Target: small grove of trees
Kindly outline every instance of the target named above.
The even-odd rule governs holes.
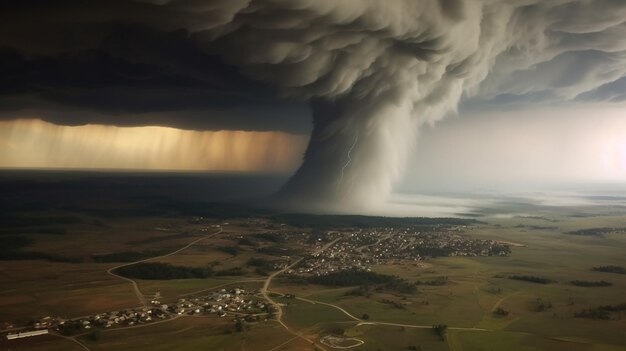
[[[366,285],[362,285],[349,291],[344,294],[347,296],[363,296],[368,298],[371,296],[370,291],[370,287]]]
[[[603,287],[610,286],[613,284],[611,283],[603,280],[599,281],[591,281],[575,280],[570,283],[576,286],[587,287]]]
[[[277,233],[267,232],[268,233],[263,233],[253,234],[252,237],[253,237],[260,240],[268,241],[276,243],[284,242],[284,238],[281,234]]]
[[[239,248],[235,246],[221,246],[223,247],[219,247],[218,250],[229,254],[233,256],[234,256],[238,255],[239,251]]]
[[[262,275],[269,275],[272,270],[273,272],[274,268],[274,262],[270,260],[264,259],[265,258],[251,257],[247,262],[247,266],[255,267],[255,270],[257,274]]]
[[[548,284],[554,282],[551,280],[546,278],[534,276],[526,275],[513,275],[508,277],[509,279],[516,280],[524,281],[541,284]]]
[[[235,328],[236,332],[242,332],[246,330],[246,326],[242,320],[238,318],[235,322]]]
[[[626,268],[620,266],[612,265],[606,265],[608,266],[603,266],[593,267],[592,270],[594,271],[610,273],[621,274],[626,274]]]
[[[536,301],[536,311],[538,312],[542,312],[552,308],[552,304],[551,301],[544,301],[540,298],[537,298]]]
[[[603,236],[606,234],[618,233],[622,233],[626,231],[626,228],[618,228],[604,227],[599,228],[592,228],[584,229],[573,231],[566,232],[565,234],[573,235],[590,236]]]
[[[494,315],[504,317],[508,315],[509,313],[510,312],[505,310],[501,307],[497,307],[493,312]]]
[[[434,279],[422,281],[421,280],[417,280],[415,284],[418,285],[435,286],[439,286],[446,285],[448,282],[448,278],[449,277],[445,276],[443,277],[439,277]]]
[[[381,302],[392,306],[397,309],[406,309],[406,308],[402,303],[388,299],[382,299]]]
[[[626,303],[616,305],[609,305],[599,306],[594,308],[586,309],[574,314],[575,317],[580,318],[607,320],[611,319],[612,313],[626,311]]]
[[[84,330],[82,324],[78,321],[67,321],[63,324],[59,326],[59,330],[62,335],[69,336],[73,335]]]
[[[444,324],[437,324],[432,326],[432,330],[438,335],[442,342],[443,340],[444,342],[446,334],[448,326]]]
[[[100,339],[101,334],[101,330],[98,328],[94,328],[88,336],[88,338],[92,341],[99,341]]]

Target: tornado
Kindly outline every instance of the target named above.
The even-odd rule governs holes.
[[[249,1],[219,12],[231,17],[221,19],[221,24],[194,35],[206,49],[223,57],[226,62],[236,65],[249,77],[265,81],[277,88],[282,97],[309,101],[313,116],[313,131],[301,166],[278,194],[281,203],[290,208],[324,211],[334,211],[366,209],[385,199],[402,172],[408,152],[414,144],[418,127],[422,123],[431,122],[454,110],[462,92],[462,76],[467,73],[468,62],[476,51],[479,38],[465,38],[460,34],[470,26],[477,25],[476,21],[462,19],[466,14],[465,4],[458,1],[398,1],[391,4],[385,1]]]
[[[291,208],[299,208],[318,211],[345,211],[345,208],[356,209],[383,199],[390,191],[394,180],[400,175],[405,159],[403,152],[409,150],[415,131],[410,115],[412,100],[398,92],[392,92],[400,94],[394,98],[374,99],[368,102],[346,98],[334,101],[320,100],[312,102],[314,126],[310,142],[306,151],[303,164],[279,193],[279,199]]]

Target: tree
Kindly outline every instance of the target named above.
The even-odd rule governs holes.
[[[235,324],[235,328],[237,332],[243,332],[245,330],[245,326],[241,320],[239,319],[237,319]]]
[[[497,307],[493,312],[495,315],[502,316],[506,316],[510,313],[509,312],[505,310],[501,307]]]
[[[445,339],[446,332],[448,327],[444,324],[439,324],[437,325],[433,325],[432,328],[435,332],[441,339],[441,341],[444,341]]]
[[[363,314],[362,317],[363,320],[368,320],[369,319],[369,315],[367,314]]]
[[[89,339],[93,341],[97,341],[100,339],[100,335],[101,333],[100,329],[96,328],[97,329],[93,329],[89,335]]]

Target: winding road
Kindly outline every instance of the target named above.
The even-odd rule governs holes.
[[[271,283],[272,279],[288,270],[292,268],[302,261],[305,258],[300,258],[291,264],[287,266],[280,270],[273,273],[266,279],[262,288],[260,292],[263,298],[273,305],[276,310],[276,318],[279,323],[284,327],[286,331],[310,343],[323,350],[324,350],[323,346],[319,344],[315,343],[315,341],[309,339],[297,332],[292,330],[286,325],[282,319],[283,313],[282,306],[271,298],[268,290]],[[325,245],[321,248],[313,253],[313,255],[317,255],[330,247],[343,238],[343,236],[332,241]]]
[[[282,306],[273,300],[269,295],[269,288],[273,279],[277,276],[292,268],[302,261],[302,257],[291,264],[272,274],[266,279],[260,292],[263,298],[276,308],[276,320],[282,325],[285,330],[294,335],[295,337],[270,350],[275,350],[296,339],[300,338],[314,345],[320,349],[324,350],[324,347],[313,340],[308,339],[299,332],[291,330],[282,319],[283,315]],[[355,316],[340,306],[324,302],[309,299],[301,297],[296,297],[296,299],[307,303],[325,305],[337,309],[354,321],[358,322],[357,326],[364,325],[401,326],[401,327],[427,329],[431,329],[433,325],[419,325],[398,323],[371,321],[365,321]],[[449,330],[476,331],[490,331],[487,329],[468,327],[448,327]],[[312,254],[316,255],[329,248],[343,238],[339,238],[330,242]]]
[[[357,326],[364,325],[379,325],[396,326],[412,328],[416,328],[431,329],[433,325],[423,325],[407,324],[387,322],[371,321],[366,321],[355,316],[350,313],[340,306],[324,302],[309,299],[300,297],[296,297],[296,299],[313,304],[317,304],[324,305],[335,308],[343,313],[350,318],[358,322]],[[472,327],[448,327],[449,330],[476,331],[491,331],[488,329],[478,328]]]
[[[185,250],[201,241],[215,236],[223,231],[223,230],[220,226],[219,230],[209,235],[203,236],[191,242],[185,246],[172,252],[168,253],[164,255],[152,257],[145,259],[137,261],[122,264],[108,269],[107,272],[108,274],[121,279],[128,281],[132,284],[134,292],[142,306],[146,306],[148,305],[147,301],[145,297],[141,292],[135,280],[128,278],[122,276],[114,273],[116,269],[128,266],[135,264],[140,263],[171,256],[181,252],[181,251]]]

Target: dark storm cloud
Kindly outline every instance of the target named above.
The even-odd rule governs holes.
[[[308,132],[309,109],[302,103],[279,100],[270,86],[259,83],[259,79],[294,87],[283,91],[283,95],[340,94],[347,86],[345,80],[359,64],[353,56],[335,56],[335,71],[325,71],[317,78],[309,69],[327,70],[322,46],[317,56],[309,53],[314,47],[294,45],[299,41],[307,42],[329,33],[320,14],[304,1],[280,2],[268,1],[260,14],[254,13],[261,5],[253,4],[245,11],[248,0],[159,1],[103,0],[23,0],[0,2],[0,103],[0,118],[14,118],[27,112],[60,124],[111,123],[126,125],[161,123],[176,126],[176,118],[162,117],[165,112],[179,112],[182,127],[201,128],[207,127],[255,129],[280,129],[299,132]],[[621,77],[611,64],[622,53],[614,49],[624,34],[623,3],[616,0],[560,1],[544,6],[528,4],[511,21],[527,21],[531,33],[539,28],[551,44],[543,55],[552,56],[536,64],[519,62],[523,54],[516,45],[501,54],[495,66],[496,73],[488,76],[481,89],[467,104],[519,104],[556,101],[563,95],[588,100],[622,100],[619,83],[612,84]],[[340,19],[353,30],[370,33],[340,45],[361,42],[363,65],[368,66],[368,57],[376,53],[366,45],[367,38],[387,35],[391,28],[372,22],[358,1],[344,6],[335,6]],[[433,26],[414,38],[393,38],[388,50],[427,61],[448,48]],[[442,18],[454,22],[463,21],[468,7],[478,5],[457,0],[437,2]],[[450,74],[465,75],[468,70],[477,69],[470,59],[447,67]],[[243,76],[235,66],[223,63],[223,57],[235,64],[240,64],[251,79]],[[594,71],[604,82],[585,85]],[[554,21],[547,31],[537,21]],[[298,85],[313,79],[303,92]],[[266,112],[258,119],[254,116],[257,109]],[[369,90],[360,83],[355,88]],[[232,20],[239,11],[239,21]],[[271,106],[279,106],[272,114]],[[147,116],[155,113],[153,121]],[[239,54],[244,46],[246,54]]]
[[[0,118],[37,117],[60,124],[100,123],[122,125],[136,125],[155,124],[195,129],[227,129],[282,130],[299,133],[309,132],[309,110],[304,103],[279,100],[271,86],[243,77],[235,66],[224,64],[218,56],[199,49],[192,41],[188,32],[174,25],[165,25],[169,30],[157,30],[146,25],[167,17],[175,22],[170,13],[158,6],[121,1],[21,1],[1,3],[0,14]]]

